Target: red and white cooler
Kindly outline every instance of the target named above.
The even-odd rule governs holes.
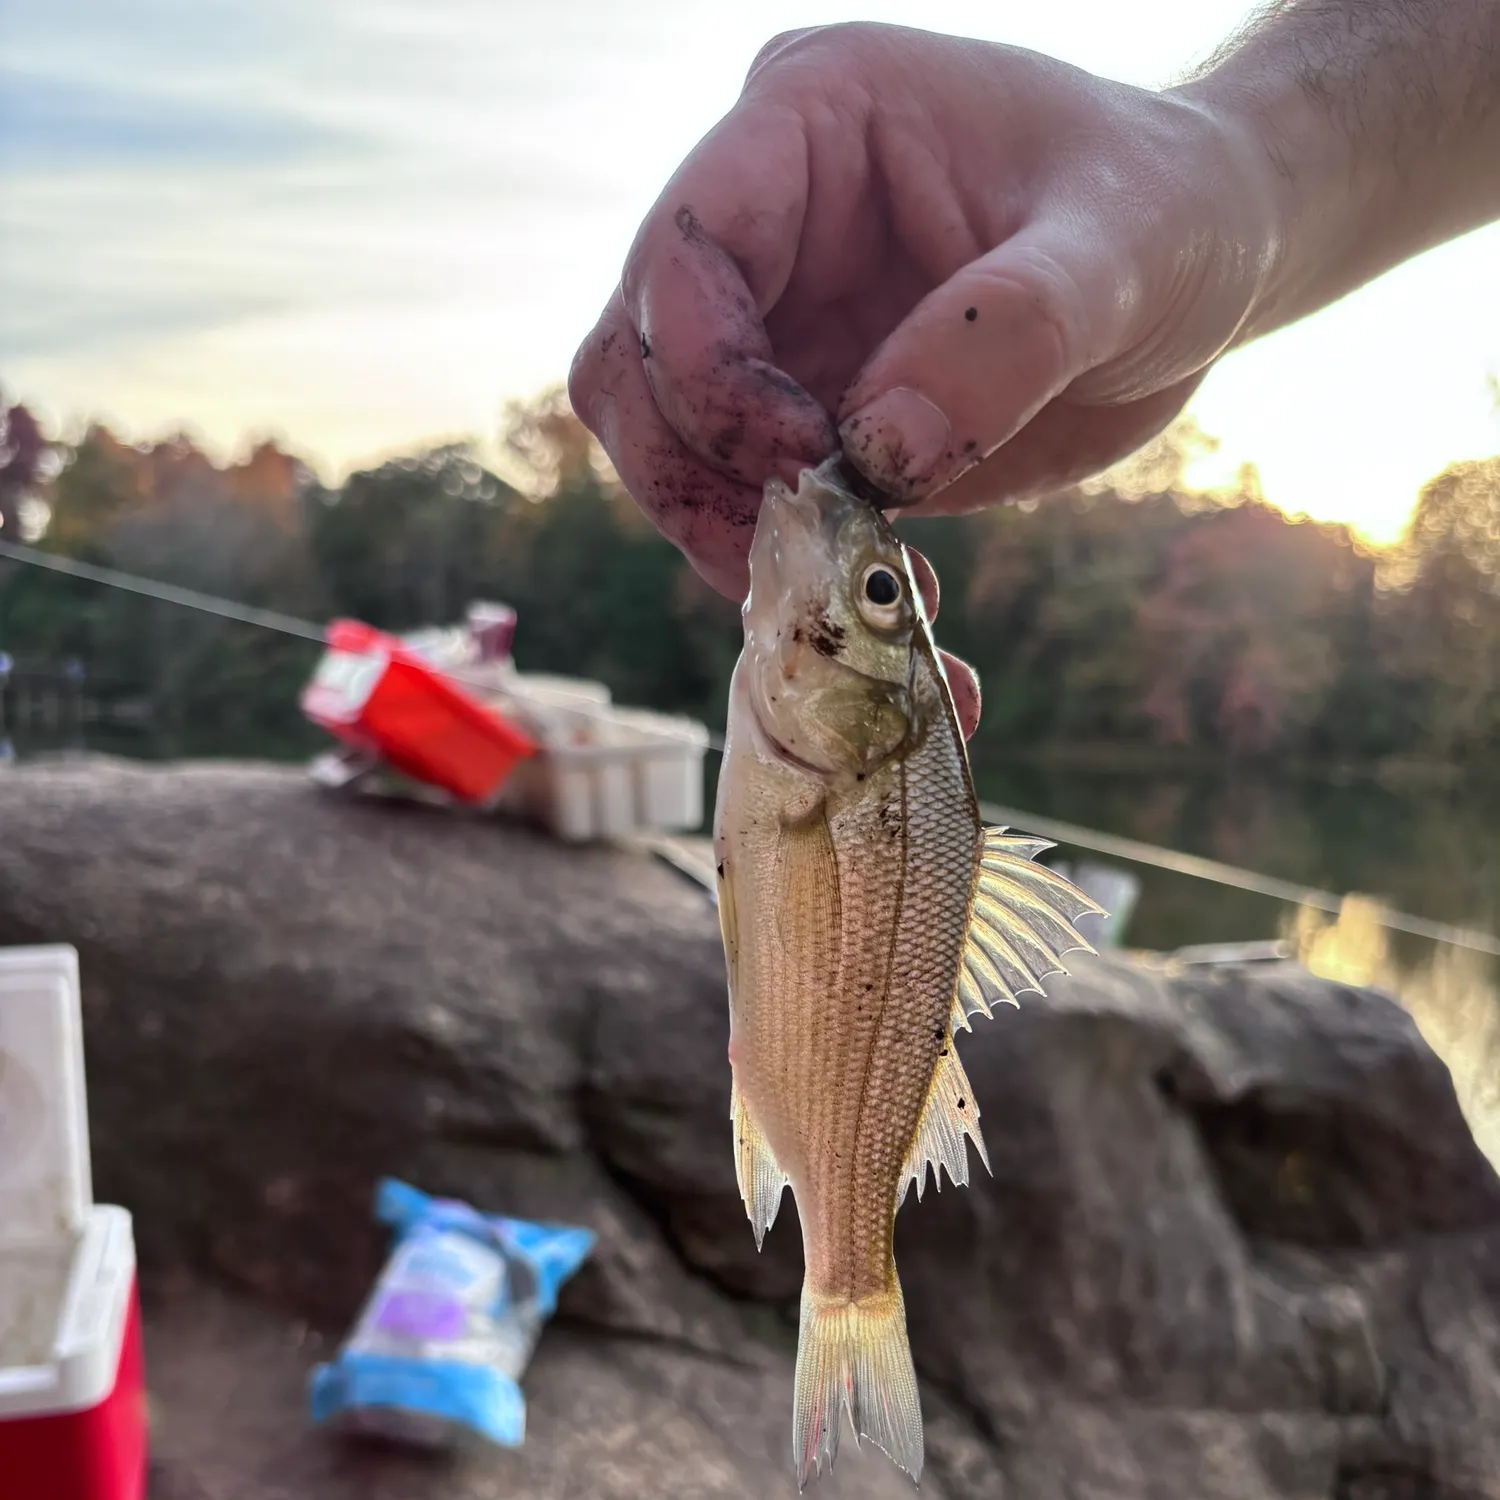
[[[124,1209],[93,1204],[77,956],[70,946],[0,949],[0,1496],[5,1500],[145,1500],[147,1416],[131,1217]]]

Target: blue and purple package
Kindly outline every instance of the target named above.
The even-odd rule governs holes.
[[[396,1242],[351,1335],[333,1362],[316,1367],[310,1379],[312,1419],[352,1433],[444,1449],[472,1434],[501,1445],[518,1446],[525,1437],[525,1404],[519,1383],[544,1323],[554,1313],[559,1289],[591,1253],[596,1239],[591,1230],[483,1215],[462,1202],[433,1198],[395,1179],[384,1179],[377,1188],[375,1217],[396,1229]]]

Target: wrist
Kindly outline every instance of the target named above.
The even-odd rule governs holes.
[[[1327,300],[1321,284],[1357,243],[1358,227],[1370,217],[1368,190],[1353,171],[1347,152],[1293,79],[1220,71],[1175,90],[1176,96],[1200,110],[1213,124],[1240,183],[1247,184],[1266,226],[1265,235],[1269,249],[1256,293],[1235,343],[1247,342],[1297,319]]]
[[[1315,5],[1288,0],[1270,22],[1174,94],[1214,118],[1227,135],[1252,144],[1260,160],[1259,174],[1274,200],[1281,254],[1244,329],[1245,339],[1270,331],[1322,307],[1415,255],[1500,215],[1500,15],[1500,0],[1415,0],[1404,10],[1379,9],[1360,0]]]

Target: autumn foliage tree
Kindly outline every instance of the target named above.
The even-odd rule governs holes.
[[[0,539],[14,542],[21,541],[21,508],[42,479],[44,462],[49,446],[35,417],[23,404],[8,405],[0,399]]]
[[[1446,760],[1492,765],[1500,750],[1500,458],[1457,463],[1424,487],[1402,545],[1387,565],[1390,590],[1386,608],[1385,652],[1393,691],[1404,695],[1420,716],[1420,731],[1427,751]]]
[[[1403,546],[1378,556],[1343,528],[1291,520],[1265,502],[1252,469],[1223,492],[1200,493],[1187,482],[1188,462],[1209,440],[1183,424],[1106,479],[1036,502],[963,517],[899,521],[900,532],[930,557],[942,582],[941,641],[980,669],[985,703],[978,744],[985,752],[1058,754],[1062,748],[1306,763],[1408,756],[1487,766],[1500,746],[1500,460],[1456,465],[1425,487]],[[15,479],[38,443],[12,411],[0,451],[0,495],[26,493],[51,508],[43,543],[51,549],[318,620],[345,613],[395,631],[457,619],[471,599],[504,599],[520,611],[517,656],[523,667],[601,678],[624,700],[721,721],[741,632],[736,605],[713,594],[639,513],[559,390],[506,410],[495,465],[464,444],[434,447],[323,484],[289,452],[263,442],[238,463],[218,464],[185,436],[136,446],[95,425],[69,450],[56,474]],[[0,649],[82,659],[151,693],[162,715],[218,732],[297,725],[296,696],[315,647],[0,562]]]
[[[60,469],[34,491],[46,517],[44,545],[54,552],[237,600],[297,613],[318,603],[301,509],[308,470],[272,444],[260,444],[244,463],[218,466],[185,435],[137,447],[96,423],[64,454]],[[207,615],[12,564],[0,578],[0,642],[14,655],[48,661],[77,657],[94,677],[127,685],[151,698],[162,720],[198,726],[247,727],[264,721],[273,697],[290,702],[311,659],[306,645]]]
[[[1307,748],[1343,667],[1343,648],[1352,634],[1351,614],[1367,604],[1374,573],[1374,562],[1339,528],[1293,523],[1261,501],[1251,500],[1191,519],[1168,544],[1160,574],[1135,621],[1143,659],[1143,710],[1156,738],[1170,744],[1217,744],[1233,755],[1265,755]]]

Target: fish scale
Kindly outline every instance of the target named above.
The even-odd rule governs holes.
[[[956,1051],[954,1029],[1040,983],[1070,948],[1088,948],[1072,923],[1096,905],[1033,859],[1047,845],[983,829],[948,688],[905,550],[880,513],[848,492],[828,466],[803,475],[797,490],[768,484],[752,550],[743,647],[734,675],[714,826],[731,1017],[732,1100],[737,1178],[759,1244],[789,1183],[797,1200],[806,1262],[794,1397],[793,1456],[800,1484],[834,1461],[843,1416],[916,1479],[923,1463],[921,1411],[892,1244],[895,1214],[913,1182],[920,1198],[928,1170],[966,1183],[968,1141],[986,1162],[976,1103]]]

